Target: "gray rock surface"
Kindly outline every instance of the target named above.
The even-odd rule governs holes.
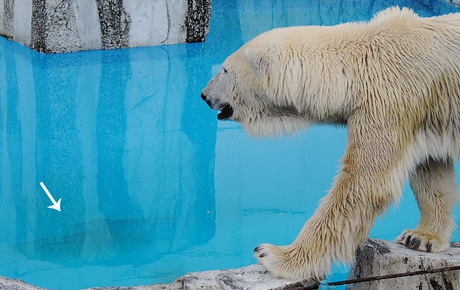
[[[189,273],[179,278],[173,284],[161,284],[141,286],[124,287],[90,288],[86,290],[180,290],[262,290],[267,290],[271,289],[275,290],[288,289],[295,286],[308,286],[313,283],[297,283],[282,279],[277,279],[272,276],[259,264],[255,264],[245,267],[236,269],[199,272]],[[18,280],[0,277],[0,289],[27,290],[46,290],[43,288],[39,288]]]
[[[175,283],[182,284],[184,288],[177,288],[180,289],[203,289],[210,290],[214,289],[225,290],[275,290],[288,289],[294,287],[305,287],[314,284],[314,282],[304,282],[304,283],[274,278],[261,264],[256,264],[245,267],[231,270],[212,271],[189,273],[177,279]]]
[[[460,265],[460,243],[455,242],[451,243],[451,247],[448,251],[440,253],[429,253],[412,250],[402,245],[392,242],[374,239],[368,239],[356,252],[356,264],[351,270],[348,279],[352,279],[419,271],[441,268]],[[460,271],[447,271],[449,272],[427,274],[405,277],[393,278],[384,280],[352,284],[348,285],[346,289],[361,290],[367,289],[380,290],[388,289],[395,290],[407,290],[412,289],[417,290],[460,289]]]
[[[11,290],[44,290],[45,288],[36,287],[34,286],[17,279],[12,279],[0,276],[0,289]]]
[[[0,0],[0,35],[25,45],[39,52],[50,53],[71,52],[84,50],[105,49],[114,49],[132,47],[197,42],[204,42],[208,33],[212,7],[211,0],[162,0],[154,1],[132,0],[32,0],[28,1],[12,0]]]

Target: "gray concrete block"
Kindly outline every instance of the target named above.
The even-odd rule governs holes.
[[[45,288],[36,287],[17,279],[12,279],[4,277],[0,277],[0,290],[45,290]]]
[[[101,49],[115,49],[133,47],[196,42],[204,42],[208,33],[212,7],[212,0],[162,0],[154,1],[132,0],[32,0],[28,1],[10,0],[0,0],[0,35],[25,45],[37,51],[45,53],[54,53]]]
[[[174,283],[168,284],[160,284],[139,286],[123,287],[105,287],[89,288],[85,290],[278,290],[295,287],[310,286],[314,282],[304,283],[297,283],[282,279],[276,279],[259,264],[255,264],[246,267],[235,269],[197,272],[189,273],[177,279]],[[46,290],[46,289],[33,286],[20,280],[0,277],[0,289],[27,290]]]
[[[274,278],[261,264],[255,264],[245,267],[236,269],[216,271],[212,271],[189,273],[177,279],[175,283],[182,283],[185,289],[195,290],[193,289],[213,290],[217,289],[222,290],[267,290],[271,289],[275,290],[287,288],[296,283],[288,280]]]
[[[352,267],[348,279],[352,279],[420,271],[460,265],[460,243],[451,243],[451,247],[448,251],[440,253],[431,253],[416,251],[394,242],[372,239],[368,239],[356,252],[356,264]],[[451,271],[447,272],[428,274],[406,277],[393,278],[384,280],[352,284],[347,286],[347,289],[360,290],[368,289],[379,290],[408,290],[412,289],[417,290],[460,289],[460,271]]]

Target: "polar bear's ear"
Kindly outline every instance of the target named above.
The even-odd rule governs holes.
[[[252,67],[255,71],[256,73],[260,73],[265,71],[268,69],[270,61],[269,55],[267,49],[259,45],[255,46],[250,46],[244,49],[244,54]]]

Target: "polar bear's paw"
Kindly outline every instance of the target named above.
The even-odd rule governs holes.
[[[255,255],[253,256],[258,259],[260,264],[261,264],[277,278],[283,278],[293,280],[297,278],[295,274],[293,268],[290,264],[289,258],[283,246],[277,246],[270,244],[262,244],[254,249]]]
[[[397,242],[415,250],[430,252],[440,252],[445,250],[450,247],[449,242],[442,239],[433,234],[429,234],[419,230],[405,230],[401,235],[396,238]]]
[[[254,257],[256,257],[262,265],[276,277],[291,280],[308,280],[312,279],[317,280],[311,273],[311,269],[306,269],[305,257],[300,257],[298,252],[291,246],[277,246],[270,244],[263,244],[255,248],[255,253]]]

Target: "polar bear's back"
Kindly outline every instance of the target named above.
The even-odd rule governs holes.
[[[332,47],[336,50],[347,45],[352,45],[358,43],[362,43],[366,44],[377,38],[386,38],[395,43],[399,37],[403,40],[410,38],[415,41],[435,40],[443,42],[451,42],[459,45],[460,50],[460,13],[455,13],[446,15],[424,18],[419,16],[411,10],[407,8],[392,7],[378,13],[368,22],[350,22],[332,26],[303,26],[279,28],[271,30],[260,35],[253,40],[273,45],[274,39],[284,44],[297,46],[300,49],[321,49]]]

